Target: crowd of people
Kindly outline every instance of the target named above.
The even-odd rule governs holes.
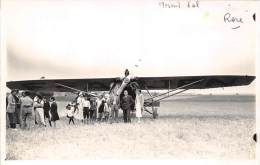
[[[132,96],[128,94],[127,90],[123,90],[123,96],[121,99],[119,104],[115,104],[115,100],[108,94],[103,94],[98,97],[94,97],[85,95],[81,92],[79,94],[75,99],[75,100],[67,104],[65,108],[68,120],[68,124],[75,124],[75,119],[80,122],[84,124],[90,124],[96,122],[100,122],[119,123],[119,114],[120,108],[123,112],[123,121],[126,123],[131,122],[131,111],[133,110],[132,106],[136,111],[136,115],[138,123],[139,123],[142,116],[143,107],[144,103],[144,99],[140,89],[136,89],[136,96],[134,101]],[[31,98],[31,94],[28,91],[22,92],[20,96],[18,90],[12,90],[10,94],[7,96],[6,105],[7,105],[6,110],[7,117],[9,121],[9,127],[15,130],[18,124],[21,129],[29,129],[36,126],[42,126],[47,127],[48,125],[51,127],[56,127],[56,121],[59,120],[58,107],[54,97],[48,99],[38,94],[33,98]]]
[[[85,96],[82,92],[79,95],[74,101],[70,103],[66,106],[67,112],[67,116],[69,119],[69,124],[71,123],[75,124],[74,119],[75,118],[79,120],[83,123],[92,123],[96,121],[99,122],[105,122],[109,121],[111,123],[115,122],[119,122],[118,114],[120,109],[123,111],[123,119],[125,123],[131,122],[131,112],[134,108],[137,112],[135,113],[139,123],[142,116],[142,112],[144,108],[144,98],[139,88],[135,88],[135,99],[131,96],[125,88],[129,83],[133,76],[130,74],[128,69],[126,69],[124,77],[120,78],[122,82],[118,88],[117,87],[114,96],[110,89],[110,94],[104,94],[99,96],[98,98]],[[121,99],[119,96],[123,91],[123,96]],[[113,84],[111,90],[117,84]]]
[[[126,68],[125,73],[125,77],[121,79],[122,83],[113,94],[104,94],[97,97],[86,95],[82,92],[71,102],[66,106],[66,114],[69,121],[68,124],[75,124],[75,119],[79,120],[83,124],[87,123],[100,122],[119,122],[119,115],[120,108],[123,112],[123,119],[125,123],[131,122],[131,111],[136,110],[136,116],[139,124],[142,116],[142,112],[144,107],[144,99],[140,89],[136,88],[135,91],[135,99],[131,96],[125,88],[130,81],[131,77],[128,70]],[[15,129],[18,123],[22,129],[30,128],[36,125],[45,127],[49,124],[50,127],[56,127],[56,121],[59,120],[58,107],[54,97],[52,97],[49,99],[40,95],[41,94],[36,94],[32,100],[31,96],[33,96],[27,91],[22,92],[20,96],[18,90],[12,90],[10,95],[7,96],[6,100],[7,118],[9,119],[9,123],[8,127]],[[120,99],[119,95],[123,92],[123,95]]]
[[[36,126],[36,125],[41,126],[46,126],[47,121],[51,127],[56,127],[56,121],[59,120],[58,109],[57,104],[54,97],[51,97],[48,102],[48,100],[40,95],[36,95],[32,100],[31,95],[28,91],[26,91],[22,92],[20,96],[18,90],[12,90],[10,94],[7,96],[6,101],[6,110],[7,121],[7,127],[9,127],[12,129],[17,129],[17,124],[22,129],[29,129]]]
[[[123,119],[125,123],[130,122],[131,122],[131,115],[132,107],[135,107],[136,113],[135,113],[139,123],[140,123],[140,119],[142,116],[143,107],[144,103],[144,99],[140,89],[136,89],[136,96],[135,101],[132,96],[128,95],[128,91],[124,89],[124,95],[121,100],[119,104],[116,104],[114,99],[115,98],[108,94],[105,94],[101,95],[97,98],[93,97],[84,96],[83,93],[79,93],[79,96],[73,101],[66,106],[67,112],[67,116],[69,120],[69,123],[75,124],[74,117],[83,123],[103,122],[118,123],[119,121],[119,116],[118,116],[120,109],[123,111]]]

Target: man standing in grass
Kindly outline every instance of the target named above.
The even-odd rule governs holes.
[[[119,100],[118,97],[114,97],[113,95],[110,95],[110,98],[108,104],[111,110],[110,117],[110,123],[117,122],[118,122],[118,116],[119,106],[119,102],[118,104]]]
[[[15,97],[16,97],[15,95],[17,94],[17,90],[12,90],[10,95],[7,98],[7,104],[8,102],[6,111],[10,124],[10,128],[15,129],[16,127],[15,117],[16,103]]]
[[[19,125],[21,129],[21,115],[20,108],[21,110],[20,103],[20,96],[17,95],[19,95],[19,91],[17,89],[16,94],[14,97],[14,98],[16,102],[16,104],[14,116],[15,120],[15,124],[19,124]]]
[[[52,127],[51,123],[50,114],[50,105],[49,101],[46,101],[48,100],[44,97],[43,96],[44,106],[43,104],[44,116],[44,120],[46,120],[47,119],[49,123],[50,127]]]
[[[123,115],[124,121],[125,123],[130,122],[131,122],[130,115],[131,107],[134,103],[134,101],[132,97],[133,96],[128,95],[128,91],[126,90],[124,90],[124,95],[121,102],[121,106],[123,110]]]
[[[25,93],[24,91],[24,97],[21,98],[21,111],[22,125],[22,129],[26,128],[26,127],[30,129],[30,128],[34,126],[35,122],[34,115],[33,104],[33,100],[29,97],[30,93],[26,91]]]
[[[90,121],[92,122],[96,120],[97,116],[96,113],[97,115],[97,103],[95,98],[91,98],[90,101]]]
[[[87,97],[83,97],[82,102],[83,112],[84,123],[85,125],[86,116],[87,118],[87,125],[89,123],[90,119],[90,102],[88,98]]]

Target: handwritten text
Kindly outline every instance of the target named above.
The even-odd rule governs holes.
[[[187,1],[175,0],[164,0],[159,2],[159,6],[163,8],[199,8],[199,0],[191,0]]]
[[[228,12],[228,14],[227,12],[224,16],[224,22],[228,24],[231,24],[232,25],[232,29],[236,29],[241,27],[240,26],[243,22],[243,21],[242,17],[237,17],[230,15],[232,14]]]

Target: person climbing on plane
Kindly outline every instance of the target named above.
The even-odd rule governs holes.
[[[116,96],[119,96],[123,90],[131,80],[132,78],[133,80],[133,77],[130,73],[128,69],[126,69],[124,75],[125,73],[125,77],[121,78],[122,83],[116,94],[118,95]]]

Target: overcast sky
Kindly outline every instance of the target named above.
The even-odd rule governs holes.
[[[255,75],[256,25],[252,17],[256,10],[254,1],[248,2],[200,1],[199,6],[193,9],[187,8],[187,1],[181,1],[181,8],[168,8],[164,4],[176,5],[178,1],[168,0],[127,1],[111,0],[82,1],[34,0],[10,0],[4,2],[4,23],[6,31],[7,55],[7,81],[14,80],[37,79],[43,76],[47,78],[58,78],[118,77],[122,75],[125,68],[129,68],[137,76],[177,76],[200,75]],[[230,23],[224,22],[224,16],[227,12],[238,20],[241,18],[243,23],[236,22]],[[238,88],[246,92],[254,92],[254,83],[247,87]]]

